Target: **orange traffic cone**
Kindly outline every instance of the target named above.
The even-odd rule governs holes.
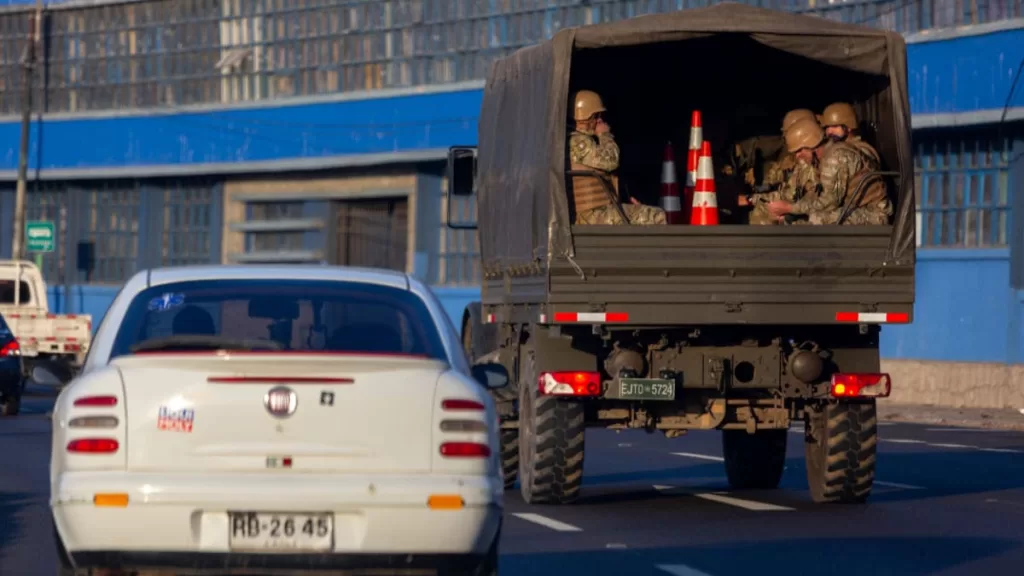
[[[700,110],[694,110],[692,113],[687,162],[687,174],[684,195],[684,205],[688,207],[684,215],[684,220],[687,224],[692,223],[692,215],[690,212],[690,208],[693,204],[694,191],[696,183],[696,175],[699,157],[703,140],[702,123],[702,118]]]
[[[700,226],[719,225],[717,198],[711,154],[710,142],[704,141],[702,145],[697,169],[696,182],[692,207],[691,224]]]
[[[681,200],[676,179],[673,147],[669,141],[664,150],[664,157],[662,171],[660,204],[666,215],[666,222],[671,225],[684,223],[684,219]]]

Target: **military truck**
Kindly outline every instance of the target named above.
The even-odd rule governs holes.
[[[718,6],[562,30],[543,43],[522,49],[495,62],[484,87],[477,146],[456,146],[449,151],[447,183],[451,197],[477,193],[482,275],[482,300],[467,307],[462,324],[463,345],[474,362],[501,362],[510,372],[512,385],[493,392],[501,411],[507,486],[517,479],[528,504],[572,503],[580,494],[587,427],[645,430],[678,437],[689,430],[721,430],[727,479],[734,489],[772,489],[779,484],[786,456],[787,432],[792,423],[804,421],[807,480],[815,503],[865,501],[873,486],[877,441],[876,400],[890,395],[891,379],[880,371],[879,336],[883,325],[911,323],[915,293],[915,207],[905,42],[895,33],[736,4]],[[884,183],[896,210],[890,226],[748,225],[725,167],[733,142],[778,138],[782,116],[793,108],[821,109],[835,101],[851,102],[858,112],[865,137],[878,148],[884,166],[873,177]],[[580,88],[599,92],[621,152],[619,197],[657,206],[664,142],[686,142],[691,110],[702,111],[705,137],[715,151],[720,226],[574,225],[573,180],[601,175],[570,170],[566,147],[572,98]]]

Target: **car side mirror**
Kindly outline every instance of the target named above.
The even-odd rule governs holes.
[[[500,389],[509,385],[510,377],[508,370],[502,364],[496,363],[483,363],[471,366],[471,371],[473,378],[488,389]]]
[[[468,146],[454,146],[449,149],[446,174],[447,178],[449,196],[469,196],[473,194],[476,166],[476,148]]]

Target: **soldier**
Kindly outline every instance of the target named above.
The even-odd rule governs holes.
[[[764,174],[763,183],[772,187],[780,185],[788,178],[789,174],[796,166],[796,160],[794,155],[786,150],[778,161],[773,163],[767,167]],[[784,116],[781,127],[781,131],[784,135],[793,124],[802,119],[816,119],[814,113],[808,109],[793,109]]]
[[[859,124],[854,108],[850,104],[843,102],[837,102],[826,107],[818,118],[820,123],[824,128],[827,137],[836,142],[846,142],[856,147],[876,168],[880,163],[880,157],[877,151],[868,143],[860,137]]]
[[[583,90],[576,93],[574,100],[573,115],[575,126],[569,137],[569,154],[572,169],[597,171],[615,188],[615,181],[611,173],[619,167],[619,149],[603,116],[606,111],[599,94],[588,90]],[[604,183],[597,178],[578,176],[573,178],[573,192],[577,216],[575,224],[624,224]],[[643,225],[666,224],[666,213],[660,208],[640,204],[636,199],[631,199],[631,204],[621,204],[622,209],[632,224]]]
[[[780,219],[769,212],[767,208],[774,201],[796,202],[808,196],[817,194],[819,183],[814,164],[815,158],[808,152],[799,152],[806,142],[806,132],[818,124],[811,111],[796,110],[788,114],[784,122],[785,158],[791,158],[792,167],[784,171],[780,170],[778,177],[783,179],[776,184],[777,189],[767,193],[754,194],[740,200],[740,205],[754,205],[750,218],[750,223],[757,225],[780,223]],[[795,120],[791,120],[791,114],[805,112]],[[801,219],[793,223],[803,223]]]
[[[790,150],[797,149],[797,156],[810,162],[816,161],[820,186],[818,194],[807,195],[795,202],[779,200],[770,203],[767,208],[772,216],[780,218],[787,214],[806,215],[811,224],[821,225],[838,223],[839,217],[853,199],[849,196],[856,191],[860,181],[876,169],[857,146],[842,141],[825,144],[826,136],[824,130],[815,122],[804,120],[792,127],[792,142],[786,141]],[[883,189],[879,197],[877,186],[869,188],[843,223],[852,225],[863,224],[886,224],[892,213],[892,207]]]

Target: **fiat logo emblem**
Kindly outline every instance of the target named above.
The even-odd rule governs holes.
[[[280,418],[288,417],[294,413],[297,407],[297,396],[295,392],[286,387],[280,386],[269,390],[264,397],[264,404],[268,412],[273,416]]]

